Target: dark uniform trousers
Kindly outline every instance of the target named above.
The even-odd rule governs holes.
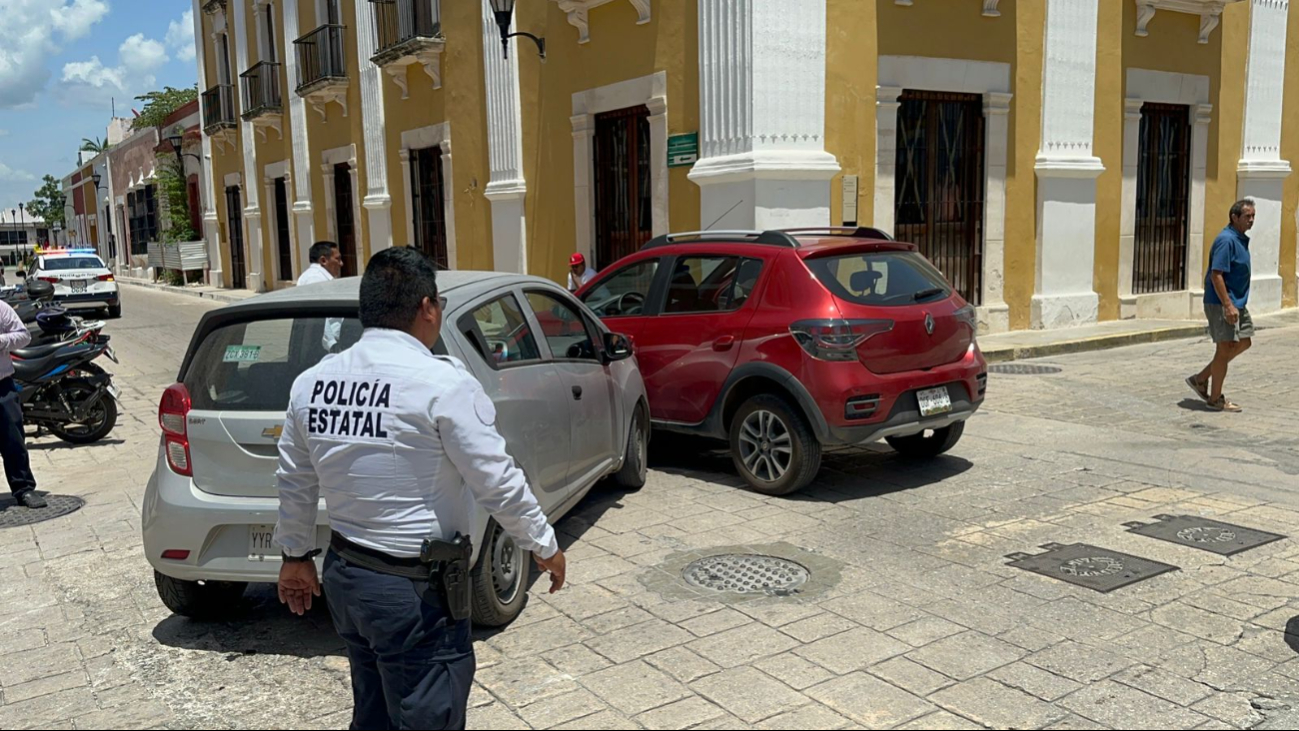
[[[25,436],[23,426],[23,413],[19,394],[12,378],[0,379],[0,451],[9,487],[16,498],[36,488],[36,481],[30,466],[29,456],[25,444]]]
[[[355,708],[351,729],[465,729],[468,698],[476,668],[471,639],[471,620],[455,622],[444,609],[436,590],[430,591],[427,583],[377,572],[349,562],[330,550],[326,556],[322,584],[336,630],[348,647]]]

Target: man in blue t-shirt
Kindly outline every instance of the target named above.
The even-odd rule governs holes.
[[[1210,333],[1217,347],[1213,361],[1199,373],[1186,379],[1189,386],[1215,411],[1240,412],[1241,408],[1226,398],[1222,391],[1230,362],[1250,348],[1254,332],[1252,320],[1247,309],[1251,278],[1250,238],[1246,235],[1254,224],[1255,206],[1252,200],[1244,199],[1235,203],[1230,210],[1230,223],[1214,240],[1210,254],[1210,261],[1205,281],[1204,305]]]

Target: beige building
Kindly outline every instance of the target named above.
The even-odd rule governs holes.
[[[917,244],[979,310],[983,330],[1067,327],[1120,317],[1198,317],[1207,250],[1237,196],[1257,199],[1252,306],[1261,312],[1296,304],[1298,183],[1287,161],[1299,153],[1299,121],[1299,54],[1287,42],[1299,17],[1286,0],[529,0],[518,3],[510,29],[545,37],[545,56],[524,36],[505,45],[488,0],[195,0],[205,165],[204,225],[215,283],[258,290],[283,286],[300,272],[312,241],[338,240],[352,274],[384,246],[418,246],[449,268],[523,271],[562,280],[569,253],[583,251],[601,270],[659,233],[682,230],[871,224]]]

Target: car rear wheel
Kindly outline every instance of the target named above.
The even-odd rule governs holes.
[[[122,307],[119,303],[115,305],[110,305],[107,309],[109,319],[119,319],[122,315]]]
[[[913,458],[931,458],[936,457],[948,451],[955,446],[963,434],[965,422],[961,421],[940,429],[930,430],[913,435],[885,438],[888,444],[903,456]]]
[[[730,429],[731,454],[737,470],[755,492],[776,496],[789,494],[807,486],[818,472],[821,460],[821,446],[804,417],[784,399],[769,393],[753,397],[745,402],[733,418]]]
[[[240,582],[201,582],[180,580],[155,571],[155,582],[159,596],[166,607],[175,614],[196,619],[213,620],[226,618],[236,609],[248,584]]]
[[[632,420],[623,466],[614,476],[615,482],[622,488],[629,491],[639,490],[647,482],[647,455],[649,439],[649,428],[644,406],[638,405]]]
[[[471,575],[471,586],[473,598],[472,618],[475,626],[500,627],[508,624],[516,618],[521,611],[526,599],[526,583],[528,578],[529,556],[494,520],[489,523],[486,533],[487,537],[480,551],[479,559]]]

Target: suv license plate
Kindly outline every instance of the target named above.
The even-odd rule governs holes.
[[[950,412],[953,408],[947,386],[935,388],[918,391],[917,394],[921,416],[928,417]]]
[[[274,547],[273,540],[275,525],[251,525],[249,529],[249,556],[250,560],[262,561],[281,558],[280,551]]]

